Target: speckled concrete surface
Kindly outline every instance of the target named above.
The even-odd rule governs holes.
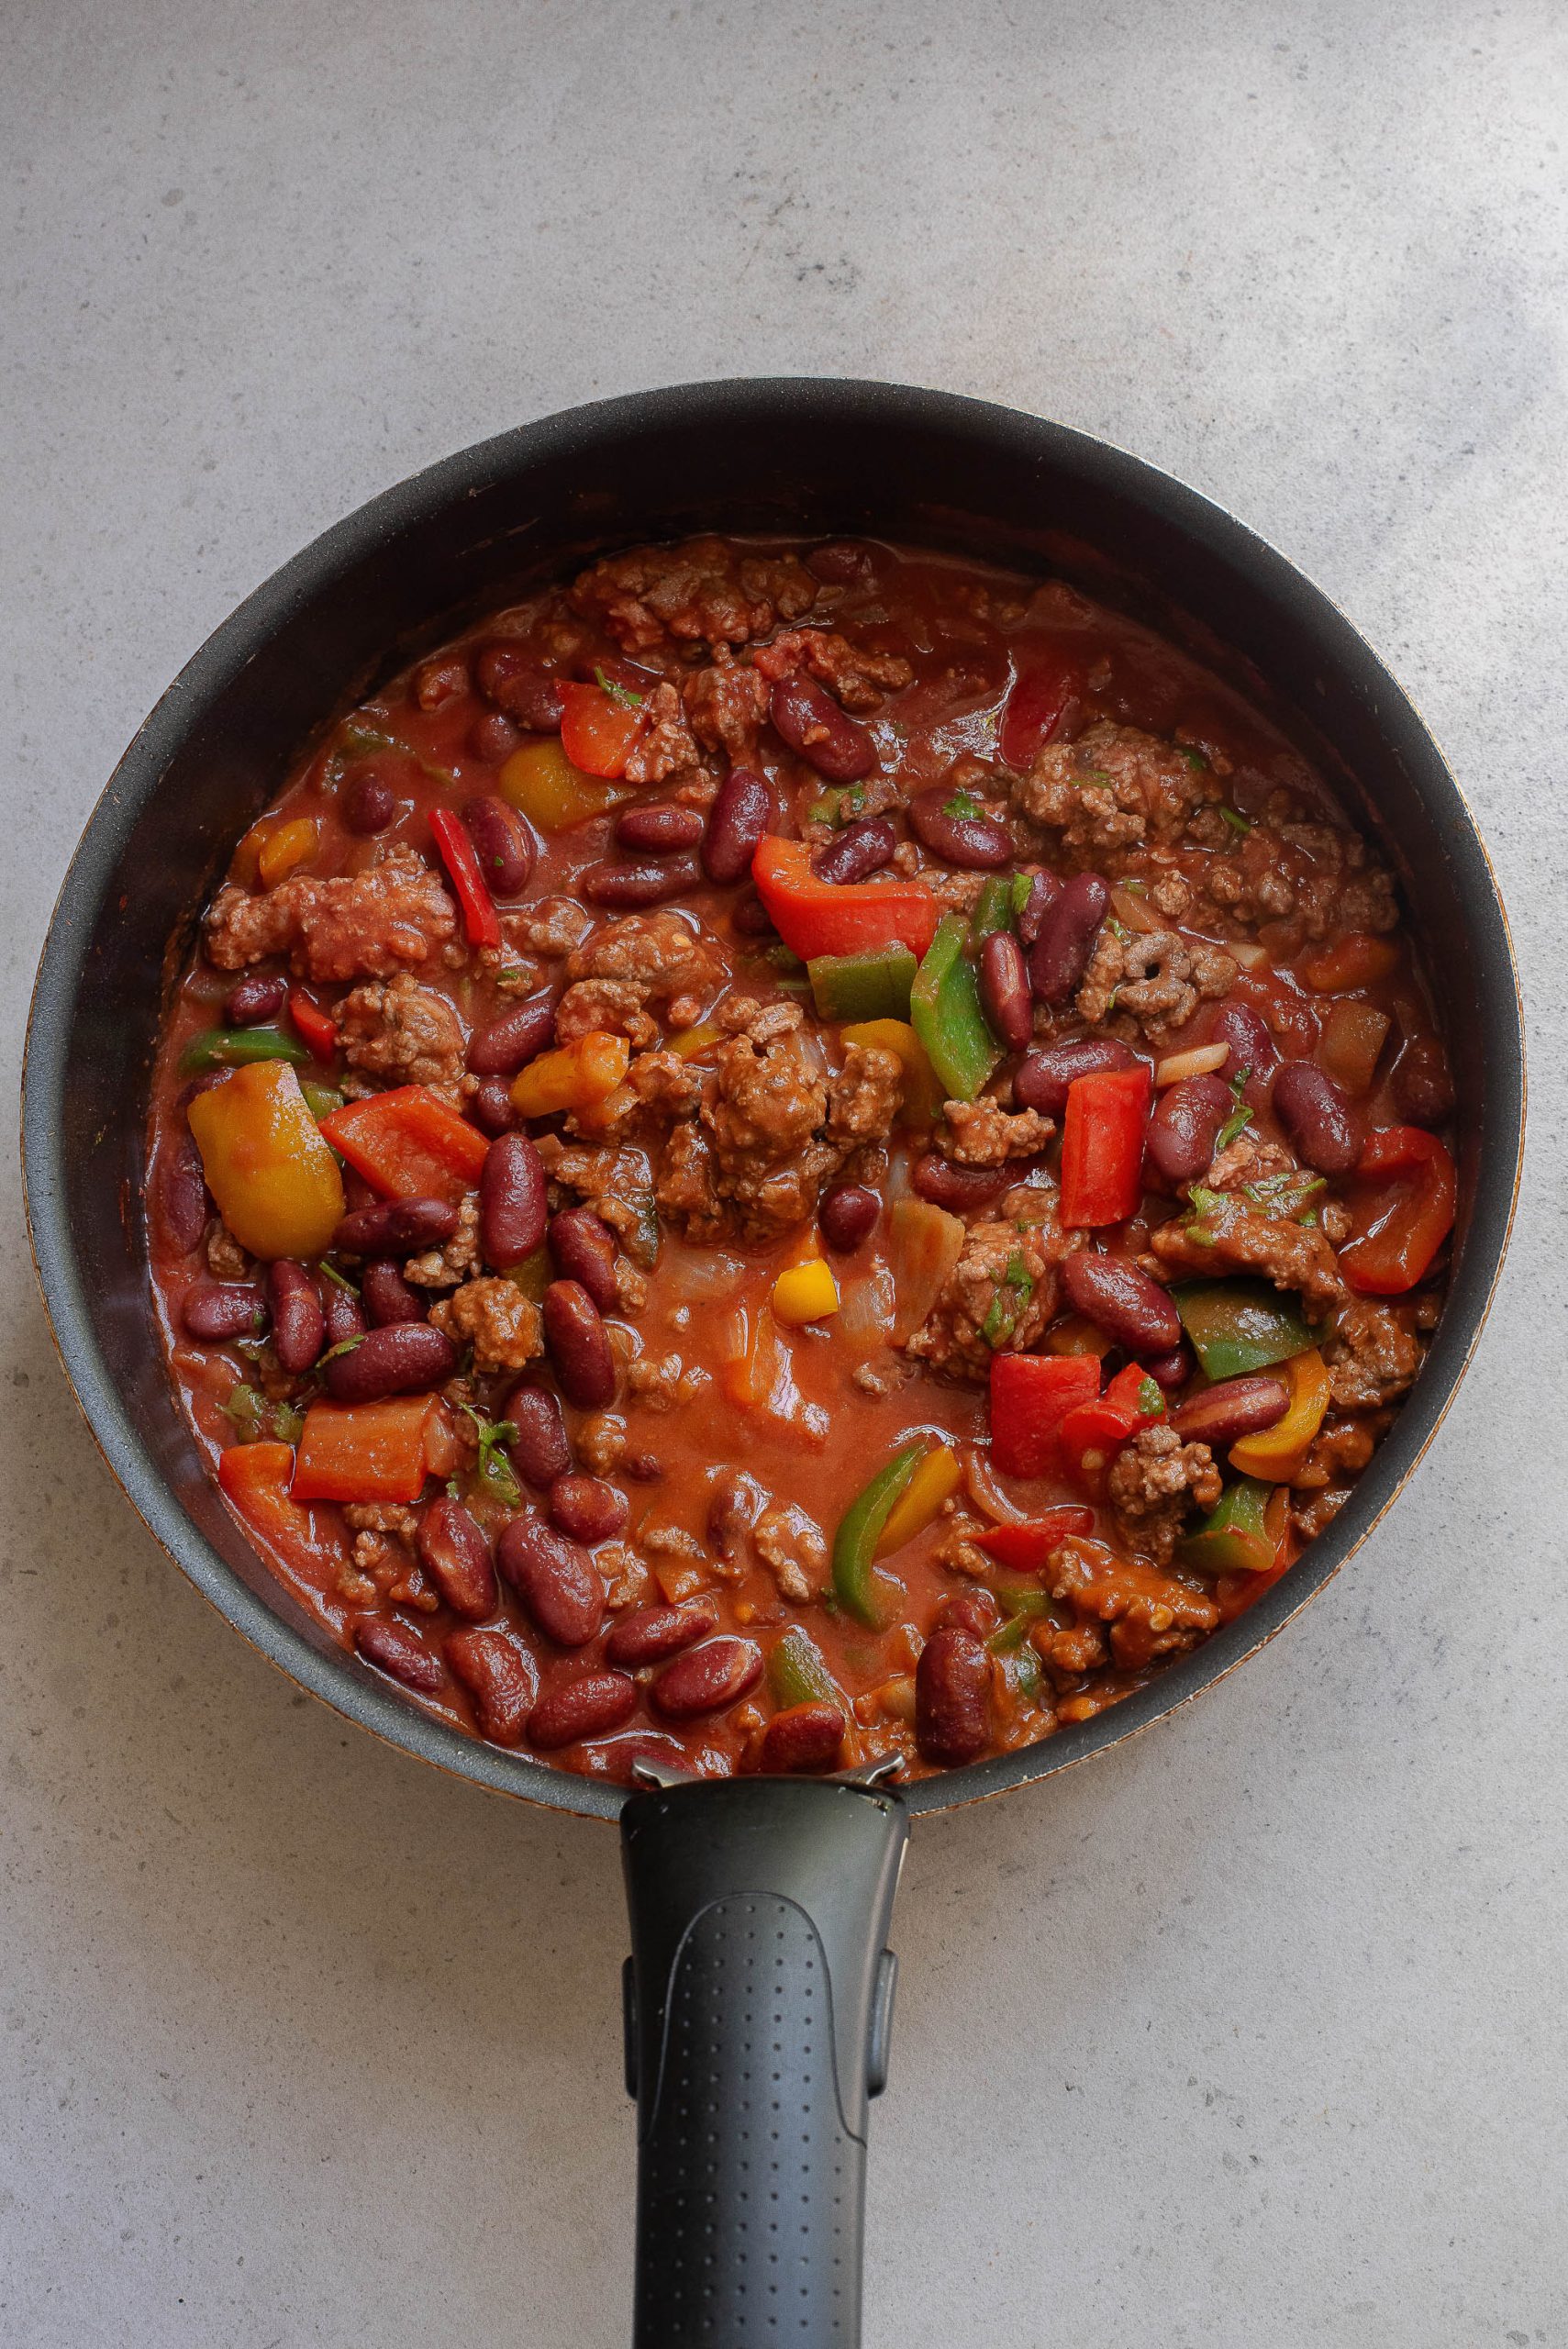
[[[1474,801],[1513,911],[1533,1013],[1533,1149],[1511,1264],[1484,1350],[1422,1474],[1393,1520],[1290,1633],[1195,1710],[1062,1785],[919,1829],[895,1926],[904,1967],[892,2088],[875,2113],[867,2340],[880,2349],[987,2342],[1475,2349],[1568,2340],[1562,1538],[1562,708],[1566,23],[1551,1],[939,6],[272,0],[12,0],[0,23],[6,434],[5,978],[10,1060],[57,877],[113,759],[166,680],[242,593],[346,507],[439,452],[589,394],[769,369],[873,373],[991,395],[1107,434],[1230,503],[1341,599],[1414,689]],[[20,2349],[616,2344],[628,2335],[632,2127],[618,2081],[619,1894],[612,1838],[449,1786],[347,1731],[244,1651],[141,1535],[99,1464],[51,1360],[6,1174],[5,1488],[0,2337]]]

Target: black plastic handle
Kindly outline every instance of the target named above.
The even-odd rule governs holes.
[[[622,1812],[622,1843],[634,1952],[626,1967],[628,2087],[638,2099],[639,2154],[634,2349],[855,2349],[860,2341],[867,2099],[884,2084],[895,1963],[884,1942],[907,1831],[907,1817],[896,1795],[838,1781],[755,1778],[691,1783],[631,1798]]]

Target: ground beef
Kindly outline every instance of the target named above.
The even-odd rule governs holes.
[[[1116,874],[1127,870],[1130,852],[1145,844],[1173,845],[1187,832],[1195,810],[1223,798],[1222,782],[1202,758],[1140,731],[1102,720],[1072,742],[1048,745],[1013,787],[1014,805],[1033,822],[1059,834],[1061,856],[1068,864]]]
[[[1324,1359],[1329,1369],[1331,1399],[1341,1408],[1353,1410],[1383,1407],[1403,1395],[1412,1384],[1421,1361],[1421,1349],[1416,1337],[1403,1326],[1392,1308],[1368,1299],[1355,1298],[1341,1310],[1333,1336],[1324,1347]]]
[[[822,1077],[785,1038],[771,1043],[761,1053],[744,1035],[723,1043],[717,1051],[713,1091],[702,1105],[701,1120],[711,1145],[713,1186],[738,1208],[743,1228],[756,1234],[787,1230],[812,1214],[825,1176],[839,1162],[840,1152],[816,1137],[828,1114],[828,1088]]]
[[[1298,822],[1258,823],[1240,842],[1225,841],[1225,853],[1207,859],[1201,887],[1213,907],[1232,920],[1252,925],[1268,920],[1295,920],[1303,939],[1318,939],[1341,929],[1382,933],[1397,926],[1398,911],[1392,874],[1371,860],[1363,840],[1335,826]]]
[[[575,611],[606,626],[628,651],[641,653],[681,643],[739,644],[769,634],[780,620],[791,620],[810,608],[817,584],[796,556],[742,555],[717,537],[698,537],[675,547],[644,547],[602,561],[578,577],[569,594]]]
[[[1282,1289],[1300,1292],[1310,1318],[1340,1302],[1347,1294],[1332,1248],[1322,1230],[1266,1214],[1234,1193],[1217,1193],[1215,1206],[1162,1226],[1151,1235],[1151,1269],[1162,1279],[1172,1274],[1218,1278],[1234,1272],[1262,1275]]]
[[[343,1052],[350,1064],[386,1085],[420,1084],[458,1103],[466,1047],[462,1025],[449,999],[420,985],[408,973],[401,973],[387,982],[370,982],[355,988],[340,1007],[339,1033]]]
[[[409,1505],[386,1503],[348,1503],[343,1506],[344,1522],[351,1531],[387,1534],[412,1542],[417,1535],[419,1520],[417,1511]]]
[[[542,1322],[539,1310],[511,1280],[502,1277],[485,1277],[471,1280],[432,1308],[429,1320],[456,1344],[473,1343],[474,1368],[481,1375],[520,1370],[543,1353]]]
[[[1098,1542],[1072,1537],[1052,1552],[1044,1578],[1052,1597],[1070,1605],[1082,1623],[1109,1624],[1111,1655],[1124,1669],[1142,1669],[1158,1655],[1190,1648],[1218,1625],[1218,1610],[1212,1601],[1187,1585],[1139,1560],[1121,1560]]]
[[[1184,1442],[1168,1424],[1141,1429],[1118,1453],[1109,1471],[1108,1494],[1121,1532],[1129,1547],[1164,1565],[1172,1559],[1183,1520],[1191,1508],[1212,1510],[1220,1497],[1222,1481],[1207,1444]]]
[[[902,1096],[903,1064],[896,1055],[882,1049],[856,1043],[847,1046],[843,1069],[829,1081],[827,1132],[834,1142],[860,1144],[884,1141],[895,1121]]]
[[[677,1352],[662,1356],[641,1355],[629,1364],[626,1383],[628,1399],[640,1400],[648,1409],[668,1411],[677,1404],[692,1401],[712,1383],[711,1375],[699,1366],[687,1367]]]
[[[706,1523],[709,1542],[727,1564],[743,1563],[748,1556],[751,1531],[771,1497],[755,1479],[741,1471],[728,1469],[720,1472],[711,1486]]]
[[[660,1000],[710,989],[719,977],[718,964],[709,942],[676,912],[664,910],[630,916],[610,922],[569,954],[566,975],[571,982],[602,978],[635,984],[644,990],[644,1000]]]
[[[1070,1244],[1051,1219],[1054,1204],[1041,1195],[1036,1206],[1040,1220],[1024,1225],[1006,1220],[977,1220],[967,1231],[961,1254],[930,1316],[908,1341],[905,1353],[947,1377],[985,1380],[995,1351],[1028,1352],[1054,1317],[1058,1303],[1058,1267]],[[994,1306],[997,1307],[989,1339],[984,1332]]]
[[[1238,975],[1238,965],[1229,954],[1202,941],[1185,941],[1175,931],[1126,932],[1108,921],[1100,929],[1091,961],[1076,995],[1077,1014],[1092,1025],[1102,1025],[1116,1016],[1157,1041],[1186,1024],[1202,1000],[1218,1000],[1229,994]]]
[[[653,1175],[649,1158],[641,1148],[628,1145],[591,1147],[562,1143],[560,1138],[545,1135],[539,1143],[550,1181],[584,1200],[617,1236],[638,1263],[651,1264],[657,1251],[657,1232],[653,1229]]]
[[[445,1288],[465,1279],[478,1269],[480,1259],[477,1193],[468,1193],[460,1204],[458,1227],[450,1238],[440,1246],[406,1259],[402,1268],[405,1279],[416,1287]]]
[[[205,1252],[208,1268],[213,1276],[220,1281],[234,1282],[246,1278],[250,1273],[252,1260],[220,1219],[215,1219],[208,1227],[206,1234]]]
[[[413,850],[395,844],[377,864],[358,874],[326,878],[293,874],[269,891],[255,896],[232,883],[220,890],[206,918],[206,946],[208,958],[218,969],[237,969],[267,956],[287,952],[295,973],[327,983],[391,975],[405,966],[423,964],[456,933],[454,903],[433,870]]]
[[[754,654],[756,671],[772,682],[804,669],[828,686],[845,709],[861,715],[880,707],[884,691],[900,690],[912,682],[914,673],[910,663],[900,656],[877,653],[854,643],[834,630],[800,629],[784,632]]]
[[[577,982],[567,988],[556,1009],[555,1035],[558,1044],[568,1044],[593,1031],[625,1035],[635,1046],[645,1047],[656,1043],[661,1033],[657,1023],[645,1009],[646,991],[640,985],[628,980],[593,979]]]
[[[640,786],[659,783],[698,763],[699,746],[689,729],[679,687],[665,681],[653,688],[645,704],[651,723],[628,757],[624,772],[626,781]]]
[[[659,1213],[695,1242],[716,1240],[727,1228],[728,1218],[716,1184],[713,1153],[704,1134],[695,1123],[678,1124],[670,1135],[662,1156],[654,1188]]]
[[[557,896],[543,899],[525,913],[502,917],[508,934],[521,949],[550,960],[573,955],[592,928],[592,917],[576,899]]]
[[[735,662],[723,647],[715,664],[700,670],[686,679],[683,689],[689,725],[698,742],[710,750],[723,751],[733,764],[749,764],[754,757],[759,730],[767,715],[769,699],[768,682],[750,664]]]
[[[749,996],[731,996],[716,1008],[714,1022],[726,1036],[745,1036],[759,1049],[785,1035],[798,1032],[805,1025],[805,1016],[800,1005],[786,1001],[776,1001],[765,1004]]]
[[[973,1102],[948,1101],[944,1108],[945,1124],[939,1133],[939,1144],[946,1156],[959,1163],[976,1166],[999,1165],[1011,1159],[1029,1157],[1043,1148],[1056,1130],[1053,1120],[1034,1110],[1008,1112],[995,1100],[982,1098]]]
[[[755,1524],[752,1538],[757,1553],[773,1575],[783,1597],[802,1603],[821,1597],[826,1585],[828,1551],[828,1540],[816,1521],[797,1505],[792,1503],[767,1508]]]
[[[1370,1463],[1378,1436],[1389,1415],[1373,1415],[1370,1420],[1330,1413],[1291,1482],[1294,1487],[1304,1492],[1321,1491],[1329,1486],[1345,1486]]]

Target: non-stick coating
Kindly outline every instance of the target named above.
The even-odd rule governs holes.
[[[1134,459],[1078,433],[989,404],[878,384],[762,379],[675,388],[569,410],[454,455],[374,500],[314,542],[252,595],[195,655],[146,721],[113,776],[67,874],[40,965],[29,1032],[22,1126],[29,1218],[39,1275],[65,1369],[107,1462],[156,1538],[234,1626],[306,1688],[397,1746],[495,1789],[589,1815],[614,1816],[624,1790],[475,1742],[428,1718],[319,1631],[261,1566],[215,1491],[169,1386],[150,1313],[141,1220],[147,1084],[173,932],[184,939],[237,835],[268,802],[310,737],[416,653],[483,609],[608,547],[706,528],[884,535],[1064,572],[1102,599],[1124,603],[1224,665],[1362,796],[1360,809],[1401,870],[1418,927],[1429,939],[1462,1097],[1462,1210],[1451,1297],[1416,1389],[1333,1526],[1254,1608],[1124,1703],[1039,1745],[910,1787],[913,1810],[962,1803],[1053,1772],[1146,1725],[1235,1666],[1323,1585],[1387,1507],[1433,1433],[1476,1340],[1507,1242],[1523,1134],[1523,1038],[1507,930],[1482,842],[1436,745],[1387,672],[1340,613],[1278,553],[1207,501]]]

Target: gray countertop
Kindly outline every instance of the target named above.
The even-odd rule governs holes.
[[[1106,434],[1215,495],[1304,564],[1390,658],[1447,748],[1498,861],[1533,1012],[1533,1140],[1512,1256],[1485,1344],[1427,1464],[1396,1513],[1304,1619],[1201,1705],[1063,1782],[917,1828],[895,1929],[903,1965],[891,2088],[873,2115],[867,2340],[876,2349],[990,2342],[1474,2349],[1568,2339],[1564,1951],[1562,1031],[1565,271],[1568,22],[1550,0],[902,6],[380,0],[13,0],[0,28],[6,433],[5,977],[11,1060],[57,879],[116,755],[166,681],[242,594],[343,510],[427,460],[513,422],[600,393],[739,372],[862,373],[988,395]],[[620,1896],[613,1837],[446,1784],[309,1705],[210,1614],[136,1525],[75,1418],[28,1272],[14,1167],[5,1174],[4,1903],[0,1912],[0,2339],[26,2349],[620,2343],[628,2332],[632,2126],[619,2082]]]

